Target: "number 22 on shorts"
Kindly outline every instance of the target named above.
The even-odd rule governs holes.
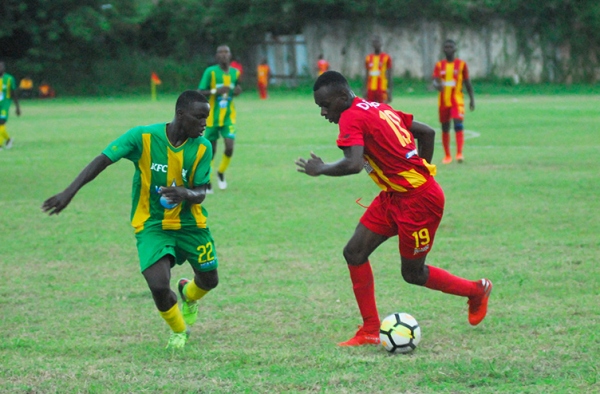
[[[198,263],[205,263],[214,260],[214,257],[213,246],[212,242],[209,242],[204,245],[201,245],[197,247],[197,251],[199,252],[198,257]]]

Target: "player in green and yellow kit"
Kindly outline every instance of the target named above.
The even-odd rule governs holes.
[[[6,67],[4,62],[0,61],[0,151],[4,145],[9,150],[12,146],[13,141],[6,129],[6,124],[8,120],[10,106],[14,100],[15,105],[16,115],[20,116],[21,112],[19,102],[18,100],[17,87],[15,80],[13,76],[5,72]]]
[[[217,48],[216,57],[218,64],[207,68],[204,72],[198,88],[200,92],[208,97],[211,108],[211,112],[207,121],[206,137],[212,144],[214,158],[216,151],[218,138],[222,135],[225,145],[225,150],[217,172],[218,184],[220,189],[224,189],[228,186],[224,175],[233,154],[235,137],[236,111],[233,101],[233,97],[239,95],[242,91],[239,81],[240,77],[240,70],[230,67],[231,57],[230,47],[222,45]],[[208,194],[213,192],[209,185]]]
[[[207,185],[210,179],[212,152],[210,144],[203,136],[210,110],[207,98],[195,90],[188,90],[180,95],[176,103],[174,119],[170,122],[132,128],[107,146],[100,155],[90,162],[64,191],[46,200],[41,208],[50,215],[58,214],[67,206],[78,191],[110,165],[123,158],[132,161],[135,167],[132,195],[131,223],[135,230],[141,271],[150,289],[157,309],[172,330],[167,348],[183,348],[190,332],[185,323],[192,325],[197,319],[197,301],[218,285],[216,249],[207,222],[207,213],[201,205],[205,198]],[[189,262],[194,272],[194,280],[180,279],[178,286],[182,301],[182,311],[178,307],[176,294],[170,288],[171,269],[175,264],[182,265],[185,261]]]

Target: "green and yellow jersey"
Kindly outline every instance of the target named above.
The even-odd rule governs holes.
[[[9,116],[9,110],[12,103],[12,94],[14,89],[16,89],[16,83],[14,77],[8,73],[4,73],[0,79],[0,119],[6,121],[7,121]]]
[[[236,112],[233,100],[233,91],[237,83],[240,76],[240,71],[232,67],[226,72],[221,69],[219,65],[215,65],[207,68],[204,73],[198,87],[199,90],[206,90],[217,89],[223,86],[231,87],[229,93],[223,95],[211,94],[209,98],[210,112],[207,122],[207,127],[219,127],[227,125],[231,125],[236,123]]]
[[[180,186],[191,188],[209,183],[210,177],[212,154],[211,144],[203,137],[188,140],[179,147],[174,147],[167,138],[166,130],[167,122],[145,126],[139,126],[131,129],[111,143],[102,153],[114,162],[124,158],[132,161],[135,167],[132,190],[131,223],[137,233],[151,226],[161,226],[163,230],[177,230],[191,226],[202,228],[207,228],[207,211],[199,204],[191,204],[186,201],[174,206],[168,205],[158,192],[158,188],[165,186]]]
[[[0,79],[0,102],[7,100],[11,100],[13,91],[17,86],[14,77],[8,73],[4,73]]]

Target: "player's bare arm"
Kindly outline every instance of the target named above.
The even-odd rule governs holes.
[[[441,79],[442,78],[433,78],[432,81],[433,86],[437,91],[441,92],[443,89],[443,83]]]
[[[191,189],[186,188],[181,186],[173,187],[161,187],[158,192],[163,196],[172,204],[178,204],[183,201],[187,201],[193,204],[201,204],[204,200],[206,196],[206,185],[201,185],[201,186]]]
[[[465,79],[464,82],[465,87],[469,95],[470,100],[470,104],[469,107],[471,111],[474,111],[475,109],[475,104],[474,93],[472,85],[470,79]]]
[[[296,162],[297,170],[311,176],[327,175],[328,176],[342,176],[355,174],[360,172],[363,168],[364,161],[363,156],[364,147],[359,145],[343,148],[344,158],[332,163],[324,163],[320,157],[311,152],[311,158],[307,160],[300,157]]]
[[[423,123],[414,120],[410,129],[410,130],[414,137],[417,142],[418,147],[418,151],[419,157],[423,158],[429,163],[431,163],[434,151],[435,130],[429,126]]]
[[[59,214],[63,209],[67,207],[70,202],[77,192],[86,184],[94,179],[111,164],[114,164],[106,155],[100,154],[87,165],[67,188],[62,192],[55,195],[43,202],[42,210],[50,215]]]
[[[388,94],[387,103],[391,103],[392,102],[393,84],[393,76],[392,78],[393,70],[391,65],[386,71],[386,75],[388,82]]]

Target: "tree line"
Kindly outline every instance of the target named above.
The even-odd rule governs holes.
[[[536,36],[549,48],[568,45],[571,54],[570,67],[577,69],[576,78],[582,81],[594,81],[600,54],[600,2],[594,0],[422,0],[114,0],[4,0],[0,6],[0,56],[16,76],[30,75],[38,79],[49,79],[66,91],[75,90],[85,93],[104,93],[103,89],[120,91],[135,90],[141,75],[147,76],[149,69],[157,69],[174,81],[173,89],[178,89],[191,78],[197,78],[198,70],[212,61],[215,45],[227,42],[234,53],[243,56],[255,44],[261,42],[268,31],[276,35],[300,33],[307,21],[327,23],[332,20],[342,19],[361,24],[366,18],[391,25],[400,23],[417,26],[420,20],[436,20],[451,25],[482,26],[499,17],[511,22],[520,32],[522,49],[526,53],[528,38]]]

